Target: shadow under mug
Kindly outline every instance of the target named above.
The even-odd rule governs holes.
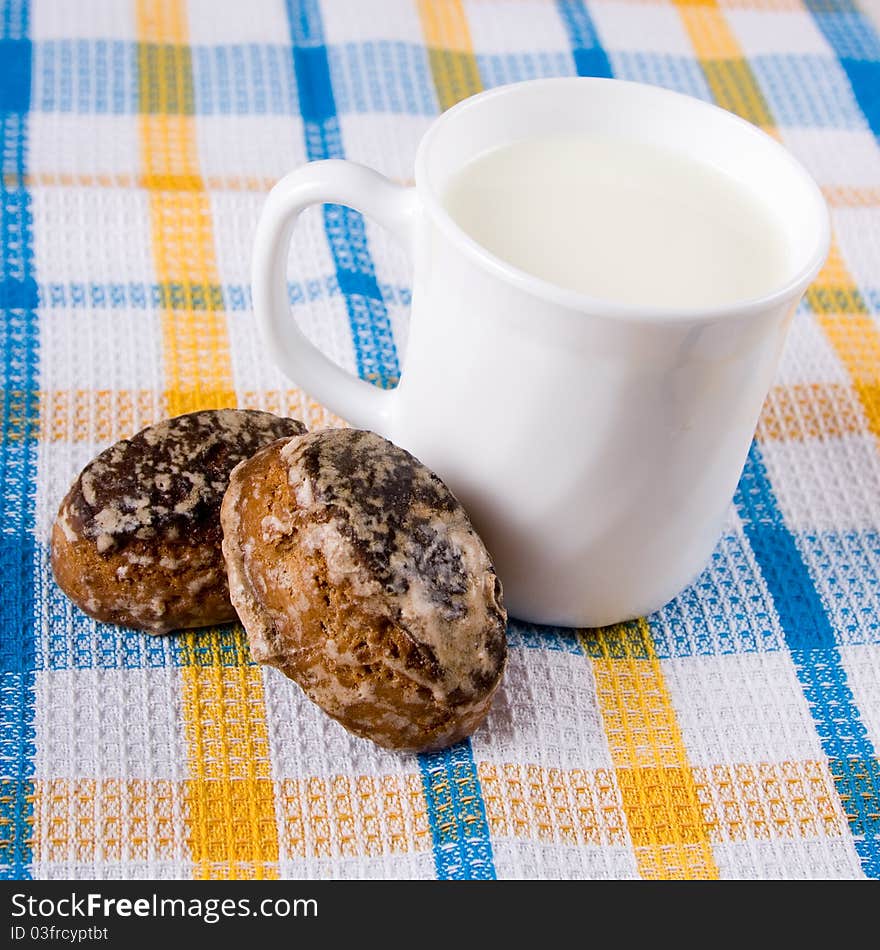
[[[252,280],[255,313],[266,346],[286,376],[354,426],[374,430],[408,450],[438,473],[462,501],[495,560],[510,615],[536,623],[597,627],[645,615],[665,605],[702,570],[720,535],[797,303],[826,258],[830,237],[827,207],[814,181],[787,151],[765,133],[720,108],[668,90],[618,80],[562,77],[500,87],[463,101],[436,119],[418,147],[414,187],[401,187],[368,168],[344,161],[310,162],[282,178],[267,198],[255,239]],[[764,204],[788,241],[789,267],[770,294],[729,305],[685,310],[617,305],[556,286],[508,265],[463,233],[440,200],[450,176],[478,154],[518,140],[568,132],[616,138],[672,149],[724,171],[746,186]],[[290,314],[285,271],[292,227],[306,205],[332,202],[356,208],[386,227],[410,250],[414,266],[410,334],[400,385],[383,391],[337,367],[302,335]]]

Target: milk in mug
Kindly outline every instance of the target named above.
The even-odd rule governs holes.
[[[598,300],[648,308],[708,308],[759,297],[779,286],[790,269],[789,253],[781,230],[764,205],[744,184],[712,166],[658,146],[578,134],[562,134],[518,141],[480,154],[452,174],[442,201],[455,222],[472,238],[497,257],[534,276]]]

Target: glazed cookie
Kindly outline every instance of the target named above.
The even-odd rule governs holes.
[[[154,634],[234,620],[221,548],[220,505],[232,468],[258,450],[277,439],[306,432],[303,423],[264,412],[226,409],[196,412],[163,421],[109,447],[85,467],[62,502],[53,527],[51,547],[52,568],[60,588],[88,614],[100,620],[139,628]]]
[[[311,699],[353,733],[389,748],[413,751],[440,749],[472,733],[486,715],[506,663],[505,616],[500,586],[488,554],[460,504],[442,481],[413,456],[373,433],[348,429],[330,429],[272,444],[235,468],[222,507],[223,543],[232,600],[245,627],[254,659],[273,665],[297,682]]]

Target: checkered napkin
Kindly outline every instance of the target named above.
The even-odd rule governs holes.
[[[3,363],[0,547],[0,874],[14,878],[716,878],[880,878],[880,146],[880,42],[876,20],[849,0],[234,0],[0,0],[0,348]],[[255,336],[248,281],[251,242],[264,195],[276,178],[307,160],[347,156],[402,181],[411,178],[415,145],[437,113],[482,88],[532,77],[574,74],[612,76],[670,87],[731,109],[778,137],[809,168],[826,193],[835,226],[831,257],[799,310],[721,541],[701,577],[662,612],[604,631],[547,629],[511,622],[509,673],[488,721],[470,741],[432,755],[394,755],[348,736],[277,672],[252,663],[240,626],[155,638],[95,622],[67,603],[50,577],[47,548],[51,519],[72,477],[103,447],[163,417],[207,406],[255,407],[300,417],[311,427],[335,421],[276,371]],[[352,211],[328,206],[305,214],[289,264],[290,305],[307,334],[341,365],[382,386],[395,384],[406,339],[410,269],[384,233]]]

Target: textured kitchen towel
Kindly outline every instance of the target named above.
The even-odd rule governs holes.
[[[14,878],[274,877],[447,878],[880,878],[880,40],[874,16],[851,0],[194,0],[0,0],[0,348],[3,374],[0,518],[0,874]],[[621,77],[673,88],[728,108],[765,129],[796,154],[818,180],[832,210],[832,254],[797,315],[722,537],[702,576],[660,613],[607,631],[543,629],[511,622],[509,673],[488,721],[470,741],[431,756],[393,755],[350,737],[277,672],[253,664],[239,626],[156,638],[95,622],[65,601],[48,570],[50,520],[70,480],[99,449],[162,417],[204,407],[256,407],[297,415],[311,426],[338,421],[295,389],[268,361],[255,336],[248,276],[251,243],[264,194],[279,176],[307,160],[344,156],[408,181],[417,143],[436,113],[483,88],[533,77],[577,74]],[[406,339],[410,269],[384,233],[352,211],[328,206],[305,214],[288,266],[291,309],[312,339],[340,364],[383,387],[395,384]]]

